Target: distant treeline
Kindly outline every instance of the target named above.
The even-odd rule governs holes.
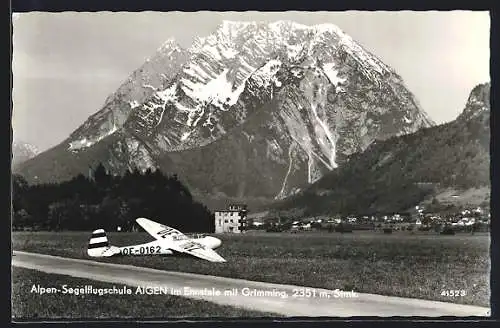
[[[124,231],[131,230],[137,217],[145,217],[176,228],[186,232],[214,232],[214,223],[211,213],[204,205],[194,201],[190,192],[179,180],[176,175],[166,176],[158,170],[141,172],[138,170],[128,171],[122,176],[113,176],[108,174],[101,163],[93,172],[93,177],[89,178],[81,174],[69,181],[49,184],[29,185],[19,174],[13,177],[13,230],[29,228],[40,230],[90,230],[101,228],[111,231],[116,230],[119,225]]]

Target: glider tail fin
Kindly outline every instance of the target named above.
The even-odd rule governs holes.
[[[103,229],[100,229],[93,231],[92,235],[90,239],[87,251],[88,255],[92,257],[98,257],[103,256],[104,251],[106,251],[109,247],[109,242],[106,235],[105,231]]]

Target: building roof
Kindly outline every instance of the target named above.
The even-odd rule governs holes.
[[[229,212],[238,213],[242,210],[232,210],[226,209],[224,210],[216,210],[213,212]]]

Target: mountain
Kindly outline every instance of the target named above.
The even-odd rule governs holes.
[[[280,199],[295,193],[343,163],[349,155],[364,150],[374,141],[411,133],[434,124],[419,105],[400,77],[393,70],[334,25],[330,24],[307,26],[288,21],[269,23],[224,21],[213,34],[195,39],[191,47],[184,49],[170,39],[106,101],[102,109],[92,116],[62,143],[22,165],[18,171],[29,181],[44,182],[66,180],[101,161],[112,173],[120,174],[135,167],[140,169],[157,168],[166,173],[174,173],[197,194],[209,195],[218,199]]]
[[[457,120],[465,121],[470,120],[477,116],[489,117],[490,107],[490,95],[491,83],[483,83],[485,84],[480,84],[473,88],[469,96],[465,107],[461,114],[458,116]]]
[[[382,142],[374,143],[363,152],[352,155],[349,159],[348,164],[326,175],[301,193],[275,205],[276,209],[295,215],[385,213],[391,213],[408,210],[418,204],[442,203],[473,206],[489,204],[490,184],[490,157],[489,153],[490,139],[490,100],[490,83],[477,85],[471,92],[463,112],[452,122],[420,130],[412,134],[390,138]]]
[[[39,152],[37,148],[31,144],[20,141],[13,141],[12,146],[12,166],[14,167],[36,156]]]

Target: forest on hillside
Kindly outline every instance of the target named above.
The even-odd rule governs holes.
[[[14,175],[12,183],[12,230],[26,229],[59,231],[64,230],[92,230],[100,228],[115,232],[118,226],[124,231],[131,231],[137,217],[145,217],[173,227],[185,232],[213,232],[214,228],[213,216],[206,206],[193,200],[191,193],[179,180],[176,175],[166,176],[158,170],[154,171],[149,169],[144,172],[137,170],[128,171],[122,176],[109,175],[101,163],[93,172],[93,176],[89,178],[81,174],[68,181],[58,183],[29,185],[21,175]]]

